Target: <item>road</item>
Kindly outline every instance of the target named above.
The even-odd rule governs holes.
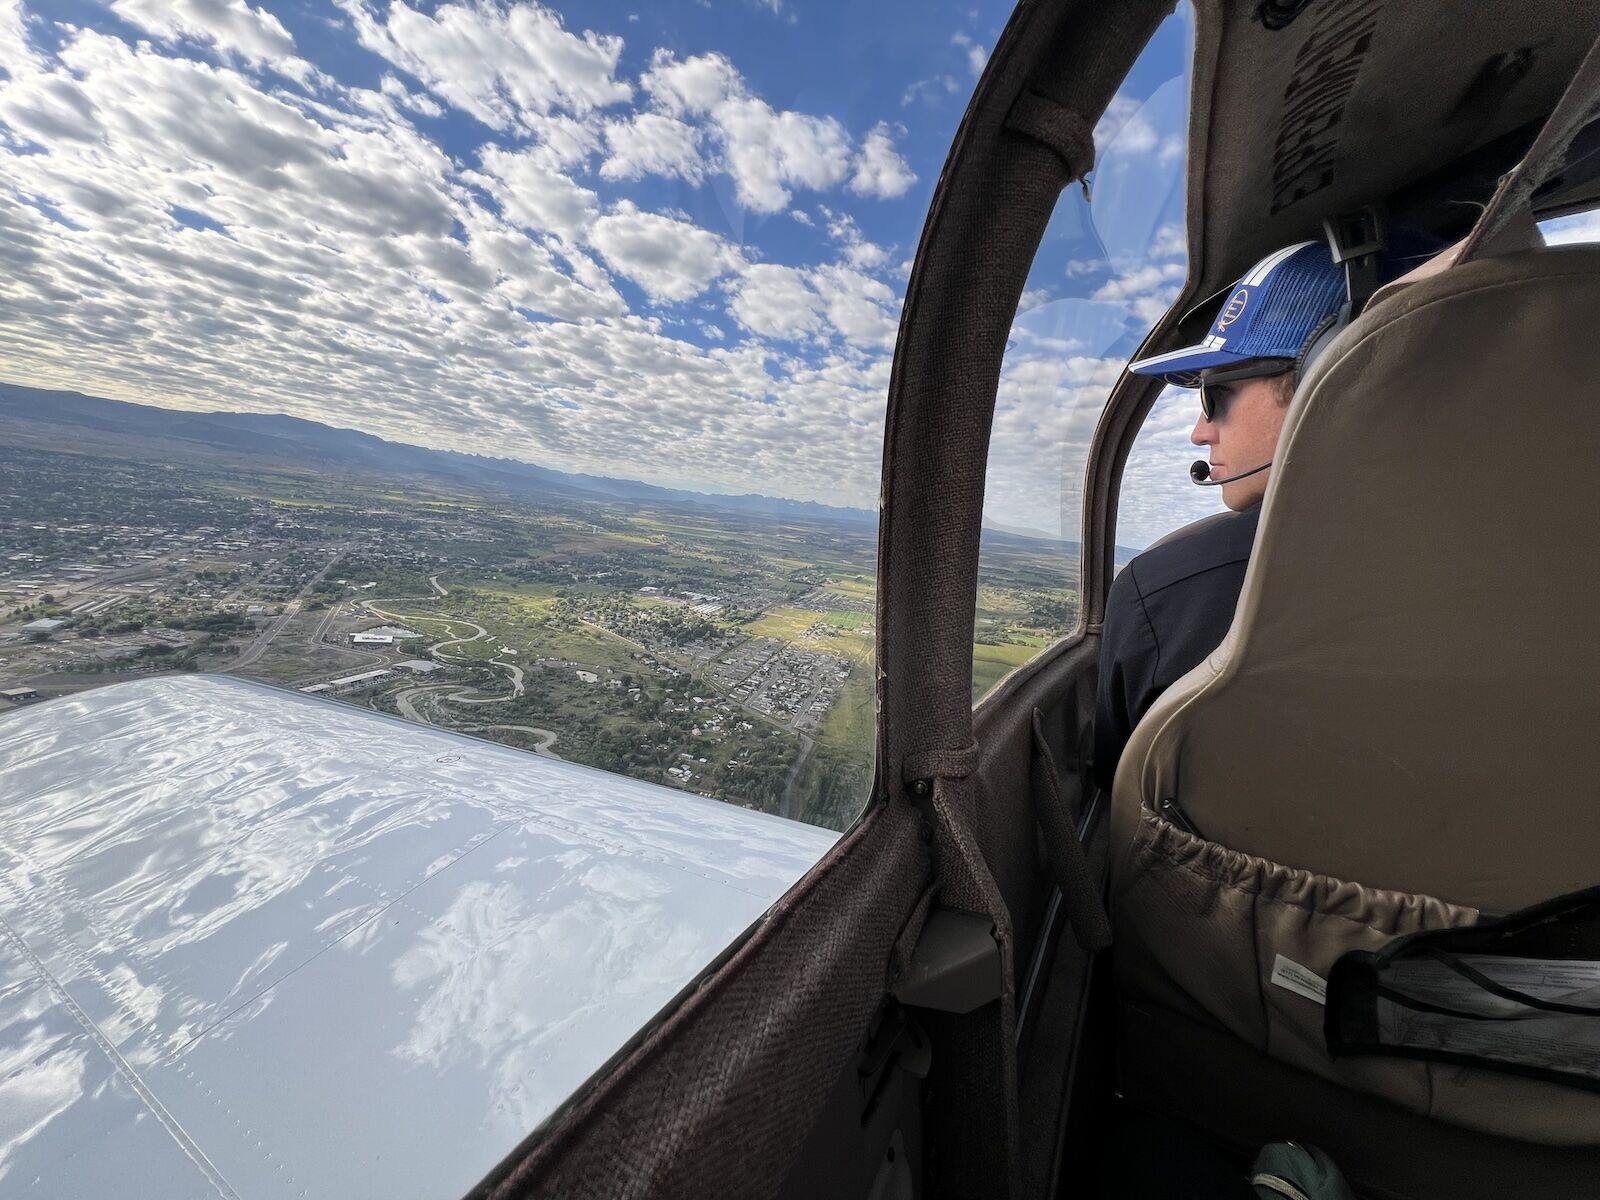
[[[426,694],[447,691],[456,685],[418,685],[396,693],[395,700],[401,715],[413,721],[438,728],[461,732],[478,732],[488,730],[511,730],[532,733],[538,740],[533,749],[536,753],[553,758],[561,758],[551,750],[558,736],[554,731],[522,724],[479,724],[445,725],[431,720],[416,707],[415,700]],[[466,703],[475,702],[450,695],[441,698],[449,701]]]
[[[533,752],[558,760],[562,757],[554,753],[551,747],[555,744],[557,736],[554,732],[536,727],[517,724],[487,724],[483,725],[466,725],[454,727],[463,731],[474,732],[488,730],[512,730],[532,733],[539,739],[532,748]]]
[[[483,661],[440,652],[445,647],[470,643],[489,638],[489,632],[477,623],[461,617],[448,617],[441,615],[400,614],[386,611],[369,602],[366,606],[370,611],[386,619],[404,622],[442,623],[449,627],[453,625],[465,625],[476,631],[472,636],[447,638],[427,647],[424,653],[436,659],[450,662],[503,667],[510,673],[512,690],[507,696],[467,697],[463,692],[446,698],[454,702],[469,704],[495,703],[513,699],[522,695],[525,689],[525,671],[520,665],[499,658]]]
[[[512,674],[512,690],[508,696],[471,697],[459,692],[446,698],[453,702],[464,704],[477,704],[498,703],[517,698],[524,692],[524,672],[522,667],[498,658],[490,661],[492,665],[506,667]]]
[[[438,575],[429,576],[428,582],[439,597],[448,596],[448,589],[438,582]]]
[[[791,796],[802,767],[812,752],[815,744],[813,739],[806,734],[795,731],[801,743],[801,748],[787,777],[779,801],[779,815],[786,818],[797,819],[791,812]]]
[[[311,637],[311,642],[321,642],[340,609],[342,603],[335,603],[330,605],[325,616]]]
[[[223,673],[235,672],[256,662],[266,651],[275,637],[283,630],[298,612],[304,599],[323,579],[349,548],[349,542],[336,547],[333,557],[303,585],[299,592],[285,605],[284,609],[232,663],[223,669]]]
[[[304,640],[308,652],[329,650],[355,660],[361,666],[370,668],[388,662],[387,657],[381,653],[359,650],[327,638],[328,629],[339,614],[343,602],[337,602],[330,606],[318,627]],[[321,673],[330,678],[348,672],[351,664],[347,664],[337,670]],[[295,682],[302,685],[314,681],[311,679],[302,679]],[[320,676],[315,682],[322,682]]]
[[[413,698],[439,689],[425,686],[414,686],[401,691],[395,694],[396,703],[401,715],[412,721],[429,725],[434,724],[415,709]]]
[[[448,617],[441,614],[428,615],[395,613],[379,608],[377,604],[390,601],[368,602],[364,605],[371,613],[388,620],[402,622],[420,622],[444,624],[448,627],[456,625],[465,625],[477,631],[470,637],[450,637],[428,646],[423,653],[440,658],[438,652],[445,647],[474,642],[488,638],[488,631],[480,625],[463,617]],[[470,663],[475,660],[465,659],[459,655],[445,655],[442,657]]]
[[[781,721],[743,701],[738,702],[743,710],[753,717],[794,735],[800,741],[800,750],[787,776],[779,802],[779,816],[791,817],[790,797],[799,776],[815,747],[815,739],[796,727],[822,684],[813,678],[811,689],[788,722]],[[377,616],[402,623],[419,622],[466,626],[475,631],[470,637],[450,637],[429,646],[424,653],[442,661],[473,662],[458,655],[439,652],[449,647],[483,640],[490,636],[484,627],[463,617],[394,613],[377,606],[391,601],[367,601],[365,607]],[[511,673],[512,691],[508,697],[473,697],[459,691],[440,698],[454,704],[468,705],[494,703],[516,698],[524,692],[524,672],[521,666],[496,657],[486,665],[505,667]],[[396,693],[397,706],[406,718],[429,724],[435,724],[419,714],[412,697],[444,691],[456,685],[421,685]],[[486,724],[479,725],[435,726],[466,731],[509,729],[528,732],[547,739],[535,749],[556,758],[547,748],[555,742],[556,733],[530,726]],[[580,619],[584,627],[652,654],[648,647],[603,626]],[[442,595],[447,594],[434,575],[428,581]]]

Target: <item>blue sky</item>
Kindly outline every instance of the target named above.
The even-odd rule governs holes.
[[[0,0],[0,378],[178,407],[287,412],[403,440],[708,490],[749,491],[869,506],[875,502],[889,359],[910,259],[949,141],[1010,6],[726,0],[549,5],[491,0],[250,3],[232,0]],[[1182,280],[1181,178],[1189,17],[1182,11],[1158,35],[1101,124],[1094,203],[1069,190],[1031,278],[1003,384],[989,509],[997,523],[1055,533],[1076,522],[1073,466],[1120,362]]]

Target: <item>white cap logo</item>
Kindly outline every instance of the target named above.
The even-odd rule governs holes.
[[[1245,288],[1239,288],[1232,296],[1222,310],[1217,320],[1215,328],[1219,334],[1242,315],[1246,306],[1249,296],[1249,291]]]

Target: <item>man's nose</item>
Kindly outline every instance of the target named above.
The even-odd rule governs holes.
[[[1215,426],[1202,412],[1191,432],[1190,437],[1191,443],[1200,446],[1214,445],[1217,440]]]

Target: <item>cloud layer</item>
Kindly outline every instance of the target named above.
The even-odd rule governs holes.
[[[621,37],[573,28],[546,6],[459,0],[427,10],[404,3],[344,0],[342,39],[378,60],[378,87],[346,85],[317,67],[278,17],[243,0],[114,0],[118,28],[54,27],[40,8],[0,0],[0,316],[5,377],[175,406],[282,411],[411,441],[716,490],[754,490],[870,506],[875,498],[887,364],[902,285],[853,223],[801,261],[781,264],[672,208],[652,208],[615,190],[634,181],[700,186],[722,177],[746,211],[772,216],[820,195],[901,196],[916,179],[883,121],[853,133],[835,117],[780,109],[760,98],[726,56],[654,54],[637,79],[620,72]],[[464,145],[434,131],[441,120],[470,119],[481,131]]]
[[[318,36],[248,0],[113,0],[97,27],[52,24],[44,5],[0,1],[0,377],[179,407],[286,412],[402,440],[708,490],[749,491],[871,507],[876,503],[889,360],[922,202],[908,205],[898,237],[871,236],[876,211],[926,189],[944,144],[914,164],[907,151],[916,115],[948,95],[952,121],[987,52],[975,36],[953,37],[942,73],[920,82],[886,81],[887,112],[853,117],[772,103],[725,52],[629,46],[618,31],[586,29],[538,2],[343,0]],[[1182,118],[1181,91],[1178,104],[1118,100],[1104,123],[1095,212],[1076,212],[1070,190],[1059,220],[1090,229],[1067,262],[1041,263],[1025,297],[1002,382],[988,492],[991,520],[1075,537],[1082,463],[1099,409],[1131,346],[1182,284],[1182,236],[1163,188],[1181,169],[1170,149]],[[1172,525],[1134,500],[1124,505],[1125,542]],[[1180,454],[1176,421],[1150,425],[1164,473]]]

